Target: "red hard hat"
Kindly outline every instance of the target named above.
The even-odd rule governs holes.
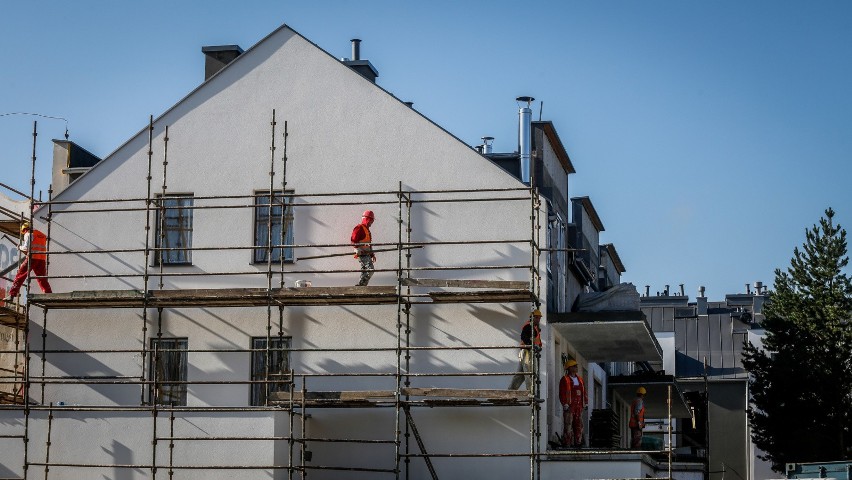
[[[373,219],[375,218],[373,211],[369,210],[365,210],[363,214],[362,213],[362,217]]]

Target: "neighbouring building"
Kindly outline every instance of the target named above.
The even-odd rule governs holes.
[[[764,333],[761,325],[763,318],[763,307],[768,297],[762,282],[755,282],[753,291],[751,285],[746,285],[746,293],[728,294],[720,301],[710,301],[705,295],[705,290],[702,286],[695,301],[691,301],[680,285],[680,291],[672,292],[668,286],[653,296],[647,286],[640,305],[663,348],[663,364],[651,364],[650,373],[662,371],[674,376],[681,386],[693,412],[693,419],[677,420],[675,430],[680,432],[678,446],[683,454],[706,458],[709,479],[740,478],[744,480],[769,478],[774,475],[769,464],[757,458],[759,451],[752,442],[747,412],[749,398],[748,389],[748,374],[742,366],[742,354],[745,341],[761,346]]]

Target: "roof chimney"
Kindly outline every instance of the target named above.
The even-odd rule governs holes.
[[[515,98],[518,103],[526,103],[526,106],[519,106],[519,138],[520,174],[521,181],[528,185],[532,185],[531,178],[531,119],[532,111],[530,106],[534,99],[533,97],[524,96]]]
[[[482,152],[480,153],[486,154],[490,154],[492,153],[494,137],[488,136],[485,136],[480,138],[483,142],[481,146],[482,146]]]
[[[201,50],[205,55],[205,82],[239,56],[243,52],[242,48],[237,45],[221,45],[217,46],[203,46]]]
[[[352,60],[343,60],[343,63],[351,68],[375,84],[375,80],[380,74],[368,60],[361,60],[360,55],[360,46],[361,40],[356,38],[351,40],[352,56]]]
[[[55,195],[67,188],[70,184],[100,161],[101,159],[75,143],[73,141],[53,139],[54,146],[52,174],[52,182],[53,194]]]
[[[356,60],[354,61],[360,60],[360,46],[361,40],[359,39],[351,39],[352,55],[351,61],[352,60]]]

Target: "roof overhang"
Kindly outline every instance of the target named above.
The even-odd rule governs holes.
[[[599,312],[548,313],[547,322],[569,342],[579,355],[588,361],[597,362],[662,361],[662,350],[646,321],[642,311],[601,311]]]
[[[610,377],[607,384],[609,389],[629,402],[636,396],[636,389],[641,386],[646,388],[645,403],[645,418],[667,418],[669,414],[668,403],[669,387],[671,387],[671,416],[677,418],[692,418],[692,412],[677,381],[671,375],[644,375],[642,376],[616,376]]]
[[[564,146],[559,137],[552,122],[550,121],[533,121],[532,125],[536,127],[541,127],[543,130],[560,163],[567,174],[572,174],[576,172]]]

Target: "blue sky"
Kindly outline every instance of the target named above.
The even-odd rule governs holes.
[[[145,125],[149,114],[158,115],[203,81],[203,45],[238,44],[247,49],[284,22],[338,58],[350,56],[350,38],[362,38],[362,57],[370,60],[380,73],[379,84],[467,143],[478,144],[480,136],[494,135],[496,152],[516,149],[516,96],[528,95],[543,103],[542,119],[553,121],[578,172],[570,179],[570,196],[590,196],[606,227],[601,241],[615,244],[628,270],[623,279],[654,292],[682,283],[692,298],[701,284],[713,300],[759,280],[771,285],[776,267],[787,268],[794,247],[804,242],[804,231],[831,205],[840,224],[850,225],[852,206],[850,153],[852,148],[852,3],[837,0],[805,1],[454,1],[162,1],[76,1],[4,2],[0,30],[4,54],[0,75],[0,113],[30,112],[68,119],[71,139],[97,155],[106,156]],[[32,117],[0,116],[0,181],[29,190]],[[48,190],[52,139],[63,137],[65,124],[59,120],[39,119],[37,189]]]

